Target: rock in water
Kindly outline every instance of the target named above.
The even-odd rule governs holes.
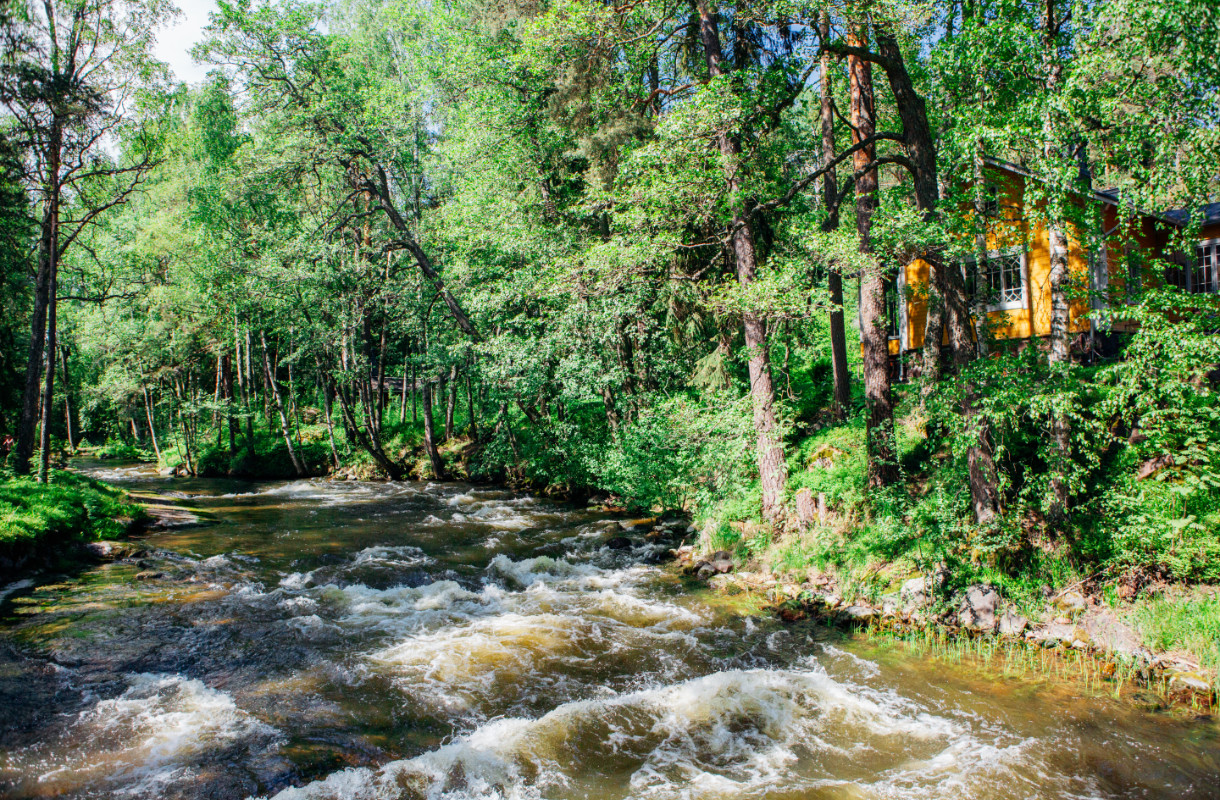
[[[962,627],[970,630],[982,632],[994,632],[997,625],[996,613],[999,605],[999,594],[992,588],[981,584],[969,587],[959,610],[958,621]]]
[[[631,540],[624,536],[616,536],[608,540],[605,545],[608,548],[612,550],[621,550],[630,549],[632,546]]]

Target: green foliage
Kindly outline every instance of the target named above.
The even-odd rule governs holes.
[[[0,476],[0,546],[7,554],[26,553],[39,543],[70,539],[81,541],[117,538],[125,534],[131,525],[145,516],[142,508],[129,502],[123,493],[99,482],[74,473],[56,470],[52,471],[50,480],[44,484],[27,477],[15,477],[7,473]]]
[[[644,407],[637,418],[622,428],[594,470],[600,485],[624,498],[633,508],[705,509],[740,491],[750,480],[751,427],[748,400],[728,394],[711,394],[699,400],[680,395]]]
[[[127,442],[111,440],[98,447],[91,450],[90,454],[96,458],[105,459],[147,461],[154,460],[151,453],[147,450],[134,444]]]

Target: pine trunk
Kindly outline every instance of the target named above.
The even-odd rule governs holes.
[[[870,263],[861,276],[860,311],[866,410],[866,438],[868,453],[868,484],[872,487],[888,486],[897,480],[897,465],[894,444],[893,404],[889,373],[888,336],[885,309],[885,273],[880,264]],[[856,221],[860,251],[869,262],[875,262],[871,233],[873,216],[877,207],[878,171],[867,167],[877,156],[872,146],[855,151],[853,158],[856,175]],[[848,61],[854,146],[875,133],[875,102],[870,61],[849,55]],[[858,47],[864,46],[863,33],[848,37],[849,44]]]

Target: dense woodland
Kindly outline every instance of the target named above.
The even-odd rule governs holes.
[[[593,492],[629,509],[691,512],[707,545],[785,564],[943,563],[1028,586],[1144,571],[1191,580],[1220,580],[1220,406],[1216,405],[1217,297],[1158,285],[1160,261],[1124,226],[1106,232],[1090,191],[1113,190],[1121,217],[1203,208],[1220,193],[1220,13],[1213,0],[907,0],[852,3],[677,0],[510,2],[373,0],[222,2],[194,55],[215,68],[201,86],[180,85],[151,54],[156,30],[176,12],[163,0],[48,0],[7,4],[3,24],[0,216],[0,429],[10,435],[9,470],[52,480],[57,459],[84,446],[102,454],[144,454],[184,474],[259,477],[471,478],[585,496]],[[996,340],[986,323],[987,158],[1018,164],[1027,174],[1025,205],[1051,237],[1052,333],[1021,348]],[[1068,249],[1095,247],[1104,235],[1150,278],[1094,314],[1099,331],[1124,330],[1104,357],[1082,350],[1068,328],[1069,303],[1089,291],[1068,267]],[[886,317],[898,268],[918,257],[929,263],[928,313],[925,348],[891,359]],[[1168,234],[1185,249],[1202,219]]]

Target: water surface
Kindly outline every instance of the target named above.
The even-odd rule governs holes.
[[[279,798],[947,798],[1220,798],[1220,729],[1214,721],[1145,712],[1065,686],[1034,684],[940,664],[841,637],[812,625],[789,627],[739,614],[725,602],[685,591],[675,576],[650,562],[657,546],[642,540],[630,551],[605,548],[619,526],[600,515],[524,495],[457,484],[301,481],[259,484],[158,478],[145,469],[90,465],[90,471],[117,484],[180,498],[207,512],[215,523],[151,535],[146,557],[92,568],[54,582],[0,586],[0,758],[0,795],[6,797]]]

